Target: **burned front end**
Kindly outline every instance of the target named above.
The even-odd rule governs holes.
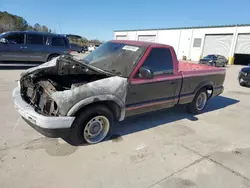
[[[58,107],[56,103],[51,97],[52,93],[57,91],[61,88],[57,88],[52,80],[40,80],[36,82],[34,82],[29,76],[24,79],[21,79],[20,83],[21,87],[21,95],[24,100],[29,104],[33,106],[36,112],[41,113],[44,115],[57,116],[59,115]]]
[[[56,93],[70,90],[71,91],[75,88],[83,85],[90,82],[108,77],[107,75],[92,71],[82,66],[75,60],[71,58],[65,58],[61,57],[52,61],[54,61],[53,66],[43,66],[23,75],[20,80],[20,93],[23,100],[27,103],[33,107],[36,112],[46,116],[55,116],[66,115],[62,113],[64,106],[59,106],[64,102],[68,101],[63,101],[58,104],[53,96]],[[67,100],[75,101],[69,95]]]

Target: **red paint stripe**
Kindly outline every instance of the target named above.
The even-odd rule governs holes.
[[[162,104],[167,103],[165,104],[172,102],[174,103],[178,101],[178,98],[173,98],[175,99],[169,99],[164,101],[154,102],[149,103],[141,105],[129,107],[125,109],[128,110],[133,110],[141,108],[149,107],[150,106]],[[188,95],[180,97],[180,99],[190,98],[193,97],[193,94],[189,94],[191,95]]]
[[[150,106],[162,104],[166,103],[166,104],[174,101],[173,100],[173,99],[164,101],[157,102],[147,103],[147,104],[135,106],[126,108],[126,110],[133,110],[141,108],[149,107]]]

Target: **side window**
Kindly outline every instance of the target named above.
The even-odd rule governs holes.
[[[6,37],[7,41],[8,39],[9,44],[24,44],[24,34],[20,34],[16,33],[15,34],[11,34]]]
[[[44,44],[44,37],[42,35],[32,34],[28,34],[27,36],[26,43],[29,44],[40,45]]]
[[[51,45],[54,46],[65,46],[65,45],[64,41],[62,37],[52,37],[52,40]]]
[[[153,48],[145,61],[142,66],[151,69],[155,76],[159,75],[168,74],[173,74],[173,63],[171,51],[167,48]]]

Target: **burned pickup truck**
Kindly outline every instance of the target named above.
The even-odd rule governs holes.
[[[70,140],[74,144],[88,143],[92,144],[100,142],[111,135],[116,122],[121,121],[130,116],[186,104],[189,112],[195,114],[201,113],[204,109],[209,99],[222,93],[225,76],[225,69],[203,65],[178,62],[174,49],[170,46],[161,44],[135,41],[125,41],[113,40],[105,43],[83,59],[79,60],[69,57],[61,56],[39,66],[31,68],[22,73],[18,85],[13,92],[13,98],[15,107],[25,121],[42,134],[48,137],[64,137]]]

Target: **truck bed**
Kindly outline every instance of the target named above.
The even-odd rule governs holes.
[[[184,76],[187,75],[192,75],[203,74],[220,73],[225,73],[225,69],[223,68],[221,68],[210,66],[199,64],[193,63],[181,62],[180,60],[179,65],[179,72],[182,72]]]

